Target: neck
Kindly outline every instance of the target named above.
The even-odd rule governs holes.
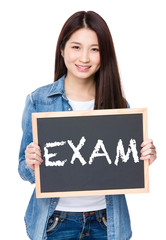
[[[95,99],[95,83],[94,78],[83,79],[71,77],[68,74],[65,79],[65,89],[66,97],[67,97],[73,100],[82,101],[88,101],[94,99]]]

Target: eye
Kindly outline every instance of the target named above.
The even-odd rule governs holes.
[[[99,52],[99,48],[92,48],[91,50],[94,52]]]
[[[73,49],[78,50],[81,48],[78,46],[72,46]]]

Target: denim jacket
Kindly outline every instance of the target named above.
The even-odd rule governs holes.
[[[22,124],[23,132],[19,155],[19,163],[18,170],[21,178],[31,183],[35,183],[35,176],[34,171],[26,164],[25,159],[25,150],[28,144],[33,141],[32,132],[32,122],[31,117],[33,112],[42,112],[65,111],[71,111],[72,109],[65,95],[64,84],[65,75],[57,81],[51,84],[42,87],[27,96],[25,107],[23,114]],[[47,240],[46,232],[47,224],[49,218],[53,213],[55,209],[58,202],[58,198],[36,198],[36,191],[34,190],[25,214],[25,221],[27,233],[31,240]],[[132,233],[131,234],[130,220],[126,200],[124,195],[106,195],[107,217],[107,232],[108,240],[130,240]]]

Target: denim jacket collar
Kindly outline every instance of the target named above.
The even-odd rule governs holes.
[[[64,89],[64,85],[65,75],[64,75],[57,81],[53,83],[55,84],[53,84],[51,89],[48,95],[48,97],[54,96],[57,95],[61,94],[59,95],[64,95],[65,91]]]

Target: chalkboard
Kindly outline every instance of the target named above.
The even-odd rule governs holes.
[[[39,166],[35,165],[36,189],[37,198],[93,195],[121,194],[126,193],[149,192],[149,186],[148,161],[143,161],[139,160],[142,141],[147,139],[147,109],[127,109],[105,110],[82,111],[60,112],[32,113],[33,133],[33,139],[35,143],[39,144],[44,162]]]

